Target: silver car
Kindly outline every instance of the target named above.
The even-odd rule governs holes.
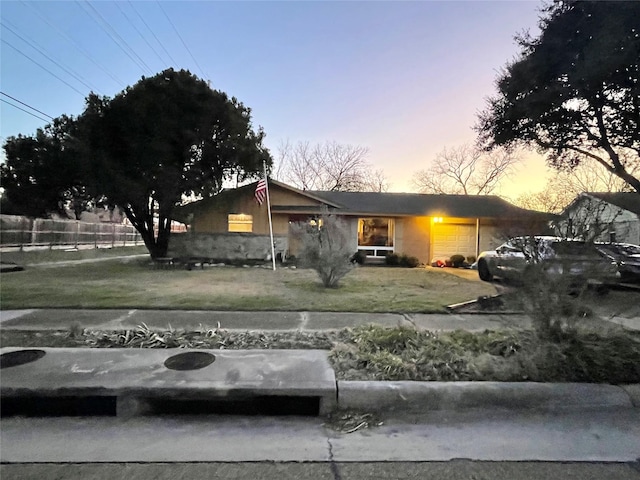
[[[477,267],[480,279],[486,281],[491,281],[495,278],[513,282],[523,283],[535,272],[539,271],[546,276],[566,279],[571,283],[613,283],[619,281],[619,273],[615,262],[601,254],[592,243],[549,236],[514,237],[494,250],[482,252],[479,256],[477,262]]]
[[[616,263],[621,278],[621,282],[626,283],[640,283],[640,246],[626,243],[596,243],[595,246],[605,257]]]

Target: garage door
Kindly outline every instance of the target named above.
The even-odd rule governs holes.
[[[448,260],[452,255],[461,254],[465,256],[476,255],[476,229],[475,225],[461,224],[442,224],[433,224],[431,248],[432,255],[432,260]]]

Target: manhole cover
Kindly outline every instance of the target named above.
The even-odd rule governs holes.
[[[187,352],[172,356],[165,360],[164,364],[166,368],[174,370],[194,370],[201,369],[211,364],[215,361],[215,355],[205,352]]]
[[[0,369],[2,369],[22,365],[36,361],[45,356],[46,352],[42,350],[30,349],[32,350],[22,350],[5,353],[0,355]]]

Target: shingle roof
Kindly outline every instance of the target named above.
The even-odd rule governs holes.
[[[472,218],[520,217],[531,215],[548,215],[543,213],[519,208],[496,196],[448,195],[401,193],[357,192],[315,191],[309,192],[316,197],[341,206],[345,213],[359,214],[409,216],[442,216]]]
[[[585,194],[594,197],[595,197],[624,209],[640,215],[640,193],[636,192],[588,192]]]
[[[270,179],[270,183],[302,195],[327,205],[329,209],[338,213],[348,215],[395,216],[434,216],[468,218],[531,218],[549,221],[555,215],[519,208],[497,196],[473,195],[458,195],[370,192],[313,191],[309,190],[300,190],[283,183]],[[241,194],[246,191],[254,192],[255,182],[238,188],[224,191],[214,197],[189,204],[179,208],[174,214],[174,218],[179,219],[197,210],[206,209],[211,202],[224,202],[226,197]],[[277,205],[272,205],[272,212],[299,213],[321,212],[321,205]]]

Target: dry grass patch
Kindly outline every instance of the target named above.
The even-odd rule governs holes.
[[[278,349],[321,349],[330,351],[329,357],[338,379],[346,380],[481,381],[511,381],[611,383],[616,384],[640,383],[640,333],[624,331],[601,333],[586,331],[567,333],[561,342],[542,341],[531,331],[487,331],[480,333],[461,331],[437,333],[406,328],[387,328],[371,325],[336,331],[310,332],[293,332],[227,331],[223,329],[202,327],[196,331],[169,330],[155,331],[142,325],[134,329],[119,331],[93,331],[74,326],[67,331],[27,332],[0,330],[1,346],[44,347],[126,348]]]

